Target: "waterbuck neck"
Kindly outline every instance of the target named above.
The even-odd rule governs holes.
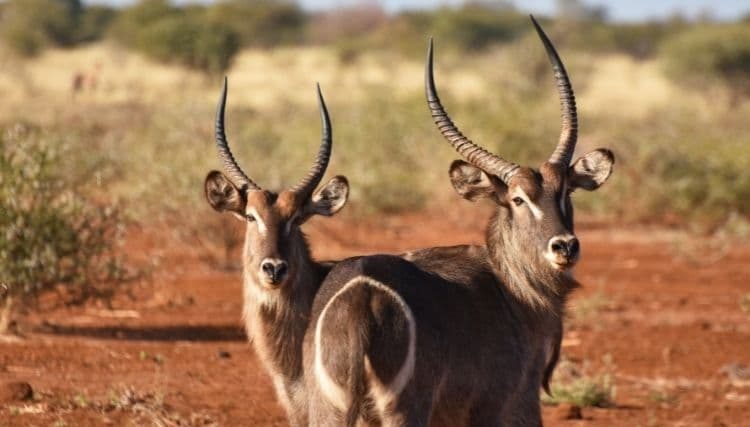
[[[525,311],[535,317],[546,317],[551,316],[556,319],[562,319],[566,299],[572,290],[579,286],[572,276],[572,271],[561,272],[550,267],[540,254],[521,247],[519,239],[511,235],[511,220],[507,210],[501,208],[491,219],[486,230],[486,242],[488,253],[493,270],[510,294],[521,306],[530,309]]]
[[[305,331],[308,326],[313,299],[325,274],[326,267],[314,261],[311,257],[309,247],[304,235],[298,228],[291,231],[289,238],[290,256],[289,261],[292,266],[287,282],[277,289],[266,289],[254,281],[255,273],[250,270],[249,266],[252,255],[246,242],[243,257],[245,262],[243,286],[244,300],[243,315],[248,336],[253,343],[260,358],[266,367],[274,376],[280,375],[289,380],[300,379],[302,371],[302,343]]]

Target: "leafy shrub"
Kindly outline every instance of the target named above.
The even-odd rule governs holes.
[[[579,366],[567,359],[563,358],[556,369],[550,389],[551,395],[543,394],[541,399],[544,404],[555,405],[562,403],[569,403],[581,407],[609,407],[613,405],[616,392],[614,381],[614,366],[611,355],[607,354],[601,359],[604,365],[604,372],[598,375],[585,375],[588,370],[588,363],[584,362],[583,366]]]
[[[480,50],[493,43],[510,41],[530,29],[528,17],[511,9],[494,9],[484,6],[470,4],[459,9],[444,8],[439,10],[432,16],[431,29],[432,34],[455,45],[460,48],[471,50]]]
[[[565,384],[554,383],[551,387],[551,391],[552,397],[544,396],[543,402],[549,404],[570,403],[580,407],[607,407],[611,405],[612,397],[612,391],[611,378],[607,375],[600,377],[582,377]]]
[[[626,53],[636,58],[641,59],[655,55],[661,42],[670,34],[674,34],[681,31],[683,24],[679,22],[670,23],[652,22],[635,24],[609,25],[607,27],[612,34],[612,38],[615,50]]]
[[[238,35],[224,24],[207,19],[205,8],[199,6],[180,8],[173,7],[165,0],[144,0],[122,12],[113,26],[112,33],[115,39],[129,47],[134,48],[159,61],[178,64],[212,73],[222,72],[228,68],[239,47]]]
[[[20,124],[0,134],[0,242],[0,280],[3,286],[5,303],[0,315],[0,334],[7,326],[13,302],[29,303],[42,293],[62,289],[62,295],[67,303],[79,303],[91,298],[107,299],[111,297],[115,287],[126,275],[122,258],[114,253],[123,230],[118,207],[100,205],[84,194],[85,184],[94,180],[94,170],[75,163],[64,141],[45,139],[43,135]]]
[[[301,41],[304,33],[304,28],[307,18],[304,12],[295,3],[286,1],[252,0],[227,0],[217,3],[207,10],[206,18],[211,22],[224,27],[235,33],[241,46],[268,47]]]
[[[206,22],[195,16],[179,14],[158,21],[142,30],[138,36],[137,47],[145,53],[158,60],[165,62],[173,62],[193,68],[209,72],[217,73],[227,69],[239,48],[236,35],[224,26],[218,24]]]
[[[735,90],[743,94],[750,93],[750,24],[745,24],[714,26],[696,26],[666,40],[661,47],[668,75],[680,84],[695,85],[705,85],[718,82],[726,83]]]
[[[98,40],[104,37],[110,26],[114,20],[117,14],[116,10],[110,7],[97,5],[93,5],[85,8],[80,18],[79,25],[76,34],[76,41],[81,42],[88,42]]]
[[[47,46],[68,46],[75,42],[76,26],[82,11],[80,0],[10,0],[4,5],[0,27],[0,34],[5,44],[18,53],[25,56],[34,56]]]
[[[600,128],[607,129],[606,140],[617,141],[618,168],[610,190],[598,193],[591,201],[619,209],[622,215],[631,220],[665,219],[698,220],[712,224],[720,224],[735,214],[750,216],[750,157],[743,153],[750,138],[750,129],[743,117],[746,112],[740,111],[724,114],[718,112],[704,117],[692,110],[692,106],[684,105],[656,111],[647,121],[630,122],[619,120],[615,123],[600,123]],[[583,198],[588,196],[582,194],[577,196]]]
[[[118,41],[126,46],[133,47],[138,46],[140,32],[146,28],[162,19],[179,13],[179,10],[171,5],[168,0],[142,0],[137,3],[129,7],[122,10],[118,15],[111,29],[111,35]]]

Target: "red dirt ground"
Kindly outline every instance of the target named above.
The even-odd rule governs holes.
[[[93,307],[62,308],[19,317],[23,338],[0,341],[0,426],[53,425],[211,425],[282,426],[287,424],[269,383],[240,327],[240,272],[218,272],[201,263],[192,248],[170,244],[153,283],[141,286],[138,299],[117,301],[117,311]],[[576,275],[584,286],[572,299],[562,356],[591,375],[610,374],[615,387],[614,407],[582,409],[583,420],[562,421],[558,407],[544,407],[545,425],[556,426],[741,426],[750,421],[750,380],[731,379],[719,370],[729,362],[750,363],[750,246],[734,246],[714,258],[714,246],[683,237],[679,233],[641,229],[616,230],[598,224],[578,226],[584,254]],[[413,214],[356,224],[351,217],[314,221],[306,227],[317,256],[334,258],[367,252],[396,252],[421,247],[482,241],[484,219],[478,216],[460,227],[457,216]],[[130,242],[129,248],[157,252],[161,236],[142,229]],[[7,382],[26,381],[34,388],[34,399],[20,402],[7,395]],[[695,259],[720,258],[703,264]]]

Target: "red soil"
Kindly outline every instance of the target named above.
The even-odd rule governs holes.
[[[0,404],[0,426],[51,425],[207,425],[286,426],[286,422],[268,379],[245,338],[241,323],[240,272],[217,272],[202,264],[193,250],[170,243],[154,281],[139,288],[136,301],[121,299],[114,312],[93,306],[57,309],[19,317],[24,339],[0,341],[0,388],[17,381],[28,382],[36,392],[33,401],[15,401],[9,395]],[[739,426],[750,420],[750,381],[733,381],[719,369],[732,361],[750,365],[750,312],[742,311],[742,297],[750,294],[750,246],[731,247],[719,260],[703,263],[688,260],[706,258],[707,246],[670,232],[647,230],[614,231],[593,225],[580,227],[583,255],[576,277],[585,285],[573,296],[562,356],[583,367],[589,375],[611,374],[617,392],[611,408],[582,408],[583,420],[564,421],[557,407],[544,406],[545,425],[630,426],[638,425]],[[366,252],[394,252],[428,246],[482,241],[482,218],[471,219],[471,224],[459,227],[455,218],[414,214],[357,224],[352,219],[315,220],[307,227],[316,254],[322,258],[334,258]],[[155,251],[161,236],[141,230],[128,244],[132,250]]]

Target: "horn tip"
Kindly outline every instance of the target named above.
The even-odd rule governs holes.
[[[531,21],[535,28],[538,34],[541,36],[545,35],[543,30],[541,27],[541,26],[536,19],[531,13],[529,16]]]
[[[325,108],[325,103],[321,88],[319,83],[317,81],[316,83],[316,92],[319,104],[320,105],[324,108]]]
[[[431,35],[429,38],[427,53],[427,56],[425,64],[425,92],[427,99],[428,103],[433,102],[437,100],[437,90],[435,86],[434,80],[433,61],[433,38]]]

